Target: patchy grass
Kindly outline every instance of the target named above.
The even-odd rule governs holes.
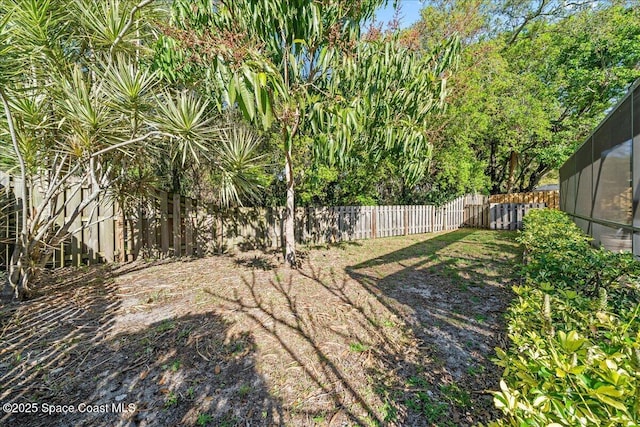
[[[461,229],[457,232],[378,239],[307,250],[300,270],[281,269],[279,257],[256,252],[232,257],[217,257],[188,261],[129,264],[112,270],[105,267],[58,271],[40,297],[28,302],[0,306],[0,401],[58,404],[107,404],[121,402],[134,404],[134,410],[128,412],[56,414],[40,418],[28,414],[0,415],[0,425],[30,426],[209,425],[301,426],[372,425],[460,426],[493,419],[495,413],[486,389],[495,389],[500,373],[489,360],[503,335],[502,313],[510,298],[508,286],[519,251],[511,233]]]

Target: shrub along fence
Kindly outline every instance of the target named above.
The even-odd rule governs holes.
[[[489,427],[512,426],[640,426],[640,296],[640,265],[631,253],[616,253],[591,247],[591,238],[583,233],[564,212],[548,210],[534,213],[526,218],[524,231],[518,238],[526,250],[522,284],[513,288],[515,295],[507,315],[510,346],[505,349],[496,349],[498,365],[504,368],[499,391],[494,392],[494,403],[505,413],[501,420],[489,423]]]

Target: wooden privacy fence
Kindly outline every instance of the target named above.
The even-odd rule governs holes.
[[[157,191],[156,196],[144,202],[138,216],[129,221],[134,225],[125,228],[128,239],[126,245],[128,258],[136,258],[141,252],[143,256],[174,256],[221,252],[235,248],[242,250],[252,249],[279,248],[283,247],[283,237],[285,209],[281,207],[275,208],[236,208],[223,210],[200,206],[193,200]],[[295,232],[297,244],[320,244],[451,230],[459,228],[463,222],[464,211],[463,198],[459,198],[440,207],[428,205],[416,206],[354,206],[297,208],[295,214]]]
[[[52,266],[80,265],[99,262],[128,261],[143,257],[188,256],[222,252],[233,249],[277,249],[283,246],[285,208],[238,208],[222,210],[200,204],[196,200],[158,190],[149,196],[128,207],[125,216],[112,198],[104,197],[89,205],[70,227],[71,235],[55,249],[51,262]],[[522,218],[529,209],[544,207],[539,203],[490,203],[488,196],[466,195],[439,207],[428,205],[310,207],[297,209],[295,213],[296,241],[301,244],[316,244],[454,230],[464,226],[497,229],[515,229],[520,227]],[[19,230],[21,182],[0,172],[0,262],[6,267],[12,252],[14,239]],[[68,204],[58,219],[58,227],[88,192],[88,188],[76,192],[68,188],[61,197]],[[30,197],[37,197],[37,192],[33,191]]]
[[[539,204],[544,203],[549,209],[559,209],[559,190],[550,190],[546,191],[537,191],[521,193],[502,194],[489,196],[489,203],[505,203],[514,204],[512,203],[527,204],[535,203]]]
[[[480,195],[466,195],[464,203],[464,227],[481,228],[489,228],[489,207],[488,196]]]
[[[117,244],[123,233],[114,219],[117,209],[112,199],[104,197],[89,204],[73,222],[70,228],[71,235],[55,249],[50,264],[54,266],[77,265],[106,261],[115,261],[122,250]],[[14,240],[20,229],[22,209],[22,201],[20,197],[22,190],[22,181],[0,171],[0,265],[7,266],[12,253]],[[66,203],[54,226],[59,227],[75,208],[82,203],[84,197],[89,194],[89,187],[84,187],[76,191],[77,187],[66,188],[58,200],[59,206]],[[30,189],[29,194],[33,206],[41,200],[40,192]]]
[[[514,230],[522,228],[522,220],[524,216],[529,210],[542,208],[546,207],[545,203],[492,203],[490,200],[496,196],[469,195],[465,196],[464,211],[464,227],[485,228],[496,230]]]
[[[285,208],[239,208],[223,210],[201,205],[195,200],[158,190],[128,209],[124,216],[113,199],[105,197],[87,206],[69,229],[75,232],[56,248],[50,264],[54,266],[61,266],[132,260],[142,257],[157,257],[199,255],[222,252],[229,249],[282,248]],[[299,244],[321,244],[343,241],[453,230],[459,228],[464,223],[464,196],[439,207],[429,205],[413,206],[355,206],[298,208],[295,213],[296,240]],[[13,250],[13,242],[19,230],[21,207],[21,181],[0,172],[0,210],[0,262],[6,267]],[[74,192],[72,187],[60,197],[68,203],[57,223],[59,227],[70,211],[80,204],[89,188]],[[29,197],[37,197],[35,190]]]
[[[338,207],[316,207],[298,208],[295,215],[296,241],[302,244],[319,244],[393,236],[426,232],[442,228],[442,220],[433,206],[342,206]],[[221,228],[217,238],[219,246],[228,247],[252,248],[257,247],[280,248],[282,243],[285,209],[281,208],[260,209],[252,208],[240,208],[217,213],[220,217],[216,224]]]
[[[532,209],[538,209],[545,208],[545,203],[491,203],[489,206],[489,228],[496,230],[514,230],[522,228],[522,218]]]

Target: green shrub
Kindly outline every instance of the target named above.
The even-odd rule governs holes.
[[[525,219],[525,227],[519,238],[525,249],[522,285],[513,287],[516,297],[508,312],[508,331],[511,344],[508,350],[496,349],[498,357],[496,363],[505,369],[499,391],[494,392],[494,403],[503,411],[503,418],[489,425],[494,426],[636,426],[640,424],[640,289],[639,285],[640,265],[630,254],[616,254],[591,247],[589,240],[562,212],[550,210],[531,211]]]

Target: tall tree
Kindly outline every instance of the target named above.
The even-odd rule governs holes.
[[[399,183],[400,193],[397,200],[407,201],[407,194],[425,175],[432,157],[433,148],[428,129],[426,125],[432,114],[443,110],[448,92],[447,82],[457,62],[459,42],[455,35],[428,52],[421,52],[403,44],[403,39],[397,34],[388,34],[383,36],[365,39],[357,44],[352,55],[344,57],[343,63],[334,69],[326,87],[327,99],[316,104],[312,110],[320,112],[319,117],[311,122],[316,132],[316,158],[341,167],[373,169],[385,164],[391,166],[390,170]]]
[[[274,0],[262,1],[202,1],[195,3],[178,0],[173,6],[178,16],[175,23],[186,23],[185,32],[172,32],[189,51],[186,55],[197,59],[207,66],[211,66],[225,91],[224,104],[238,106],[246,118],[268,129],[275,123],[281,138],[286,186],[285,241],[285,262],[293,267],[296,263],[294,227],[294,172],[293,145],[308,120],[308,108],[319,99],[318,88],[328,76],[337,56],[353,47],[358,38],[361,20],[369,18],[382,0],[367,0],[355,2],[342,0],[319,2],[304,0],[282,2]]]
[[[442,66],[437,61],[423,60],[418,55],[406,55],[402,64],[402,53],[410,54],[388,41],[382,45],[361,42],[360,27],[362,21],[370,18],[383,0],[275,1],[246,0],[242,1],[202,1],[197,3],[178,1],[174,4],[178,29],[170,29],[166,32],[184,48],[179,57],[187,64],[197,63],[214,71],[211,76],[226,92],[221,106],[237,105],[247,118],[267,130],[274,126],[279,135],[283,154],[286,189],[285,241],[285,263],[296,265],[294,226],[294,144],[298,141],[313,141],[315,154],[338,159],[343,163],[352,151],[350,143],[362,140],[366,132],[377,142],[368,146],[371,156],[379,155],[382,150],[401,150],[407,159],[406,172],[417,175],[429,148],[420,129],[422,117],[442,101],[446,79],[436,73]],[[427,67],[430,79],[424,80],[420,65]],[[409,137],[403,147],[401,140],[404,136]],[[394,107],[401,108],[395,116]]]
[[[493,193],[532,190],[545,174],[558,168],[573,150],[604,116],[613,103],[623,95],[630,83],[640,76],[639,60],[640,10],[624,2],[600,2],[587,7],[558,8],[557,2],[476,2],[472,0],[447,0],[446,4],[453,12],[445,16],[439,9],[427,8],[423,11],[423,20],[416,25],[426,50],[442,34],[467,22],[475,23],[469,37],[464,35],[461,68],[452,78],[451,106],[446,113],[431,122],[439,155],[450,145],[473,150],[478,165],[482,165],[491,183],[488,188]],[[435,159],[433,181],[437,182],[447,159]],[[496,18],[503,19],[499,26]]]

